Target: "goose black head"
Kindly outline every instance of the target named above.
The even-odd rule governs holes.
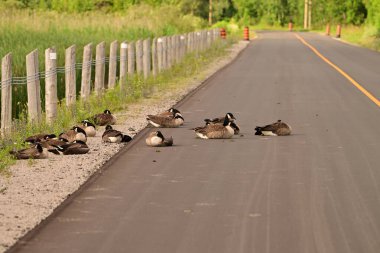
[[[226,114],[226,117],[231,121],[237,120],[236,119],[233,114],[229,112],[229,113]]]
[[[52,139],[56,138],[57,136],[54,134],[49,134],[44,137],[45,140]]]
[[[90,126],[95,127],[95,125],[88,120],[83,120],[81,123],[85,126],[87,127]]]
[[[175,113],[174,116],[175,119],[182,119],[184,122],[184,119],[180,113]]]
[[[162,139],[164,139],[164,137],[162,133],[160,132],[162,131],[157,131],[156,134],[156,136]]]
[[[104,114],[111,114],[110,110],[106,109],[104,112]]]
[[[37,152],[41,153],[43,152],[43,148],[40,143],[37,143],[35,146],[35,148],[39,151]]]
[[[87,145],[86,143],[80,140],[76,140],[72,143],[75,143]]]
[[[255,135],[262,135],[262,127],[257,126],[255,129],[256,133],[255,131]]]
[[[64,138],[60,137],[59,140],[64,142],[68,142],[68,140]]]
[[[112,130],[113,129],[111,125],[107,125],[105,128],[105,130]]]
[[[74,127],[73,130],[78,133],[82,133],[86,136],[88,135],[86,133],[82,128],[78,127]]]
[[[180,111],[174,108],[171,108],[167,111],[174,113],[172,114],[179,113],[180,113]]]

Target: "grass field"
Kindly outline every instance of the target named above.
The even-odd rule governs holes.
[[[64,66],[64,50],[72,45],[76,45],[77,49],[76,54],[77,62],[81,62],[84,46],[91,42],[95,45],[103,41],[106,41],[107,53],[110,42],[115,40],[122,41],[132,41],[157,36],[177,34],[196,30],[201,28],[205,23],[200,19],[193,16],[182,16],[177,9],[169,6],[164,6],[157,8],[144,5],[140,5],[129,8],[128,12],[107,14],[94,12],[78,14],[66,14],[51,12],[35,12],[24,10],[0,10],[0,56],[2,57],[11,51],[13,60],[12,69],[14,77],[26,77],[25,56],[36,48],[39,52],[39,59],[40,71],[44,71],[44,51],[51,46],[57,48],[58,66]],[[26,85],[18,85],[13,87],[13,117],[17,118],[26,108]],[[58,96],[61,100],[64,96],[63,76],[58,76]],[[42,81],[42,92],[45,86]]]

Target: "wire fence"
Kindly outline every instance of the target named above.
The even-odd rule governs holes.
[[[109,60],[114,60],[115,58],[106,57],[99,60],[92,60],[87,62],[81,63],[75,63],[75,65],[70,66],[58,67],[55,69],[47,72],[43,71],[36,73],[37,74],[21,77],[12,77],[11,79],[0,81],[0,88],[6,87],[10,85],[26,85],[28,81],[35,81],[45,79],[49,77],[53,76],[57,74],[64,74],[68,72],[70,72],[74,70],[81,70],[90,66],[94,66],[103,64],[108,63],[111,61]],[[116,60],[120,63],[120,60],[127,60],[127,57],[123,57],[117,56]]]

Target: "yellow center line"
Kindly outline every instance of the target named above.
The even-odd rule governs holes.
[[[345,72],[337,66],[324,56],[316,49],[307,42],[300,36],[297,34],[294,35],[302,42],[302,43],[308,47],[318,56],[342,75],[348,80],[358,89],[372,101],[378,106],[380,107],[380,101],[362,86],[351,77]]]

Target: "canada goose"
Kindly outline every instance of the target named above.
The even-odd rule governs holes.
[[[81,121],[82,125],[78,127],[82,128],[86,133],[88,138],[89,137],[95,137],[96,135],[96,129],[95,125],[88,120],[86,119],[86,120]]]
[[[147,119],[149,123],[155,127],[162,127],[171,128],[178,127],[183,124],[184,120],[180,113],[174,113],[174,111],[172,116],[148,115],[147,118]]]
[[[43,140],[51,139],[56,138],[56,135],[54,134],[49,134],[43,133],[41,134],[34,135],[29,137],[28,137],[23,141],[28,142],[34,144],[34,143],[39,142]]]
[[[261,126],[257,126],[255,129],[255,135],[268,136],[281,136],[290,135],[291,133],[291,127],[287,124],[283,122],[280,120],[279,120],[276,122],[265,126],[259,127]]]
[[[79,140],[85,142],[87,141],[87,135],[85,131],[81,128],[76,126],[71,129],[67,131],[60,134],[59,137],[60,138],[62,138],[68,140],[68,142],[74,142],[75,140]]]
[[[169,109],[157,115],[164,116],[174,116],[172,115],[176,113],[178,114],[182,116],[182,115],[179,110],[176,109],[172,107],[172,108]]]
[[[106,129],[102,136],[102,140],[105,142],[117,143],[124,142],[128,142],[132,140],[132,139],[130,136],[126,135],[119,131],[112,128],[112,126],[108,125],[107,125],[105,129]]]
[[[84,154],[85,154],[89,152],[89,148],[85,142],[79,140],[75,140],[75,141],[71,143],[67,143],[63,145],[59,146],[55,146],[56,150],[64,155]]]
[[[52,138],[54,139],[50,139],[42,140],[40,143],[42,147],[47,149],[48,151],[53,153],[55,154],[59,154],[58,150],[57,152],[55,146],[60,146],[68,143],[68,140],[67,140],[63,138],[56,139],[58,138]]]
[[[161,132],[162,131],[154,131],[156,132],[151,132],[147,138],[146,139],[146,144],[149,146],[157,147],[172,146],[173,144],[173,137],[165,138]]]
[[[234,134],[234,130],[231,126],[231,122],[227,116],[226,115],[223,125],[219,124],[209,124],[205,126],[200,128],[196,128],[195,132],[197,136],[203,139],[224,139],[231,138]]]
[[[45,151],[39,142],[32,147],[15,151],[10,151],[9,153],[15,157],[17,159],[42,159],[47,158],[48,155],[47,154],[46,149]]]
[[[227,113],[226,116],[222,117],[220,117],[212,119],[205,119],[203,120],[207,123],[214,124],[218,124],[223,125],[225,118],[227,117],[230,122],[231,122],[230,126],[234,129],[234,134],[236,135],[240,133],[240,128],[236,123],[235,121],[236,119],[232,113]]]
[[[233,114],[229,112],[230,113],[228,113],[224,116],[223,117],[219,117],[211,119],[204,119],[205,122],[216,123],[221,123],[223,124],[226,117],[230,120],[228,121],[234,122],[236,119]]]
[[[107,108],[103,113],[99,114],[96,114],[93,118],[95,124],[101,126],[109,125],[113,125],[116,124],[116,117],[112,114],[111,113]]]

